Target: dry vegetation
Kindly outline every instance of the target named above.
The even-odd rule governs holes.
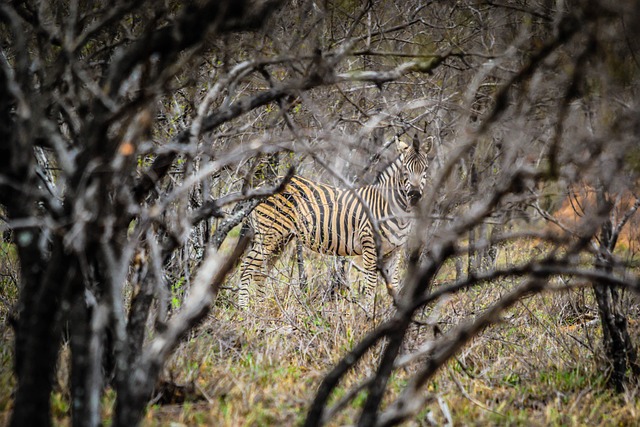
[[[350,298],[358,298],[346,289],[330,296],[328,276],[332,262],[312,256],[306,257],[311,289],[301,292],[298,286],[292,254],[276,266],[277,273],[267,282],[265,296],[259,296],[248,312],[237,312],[228,300],[229,293],[222,294],[209,317],[178,349],[165,369],[165,375],[184,385],[193,384],[200,401],[181,405],[151,405],[145,419],[145,425],[168,425],[171,421],[189,425],[291,425],[303,422],[309,402],[326,371],[370,331],[373,325],[388,314],[388,296],[379,294],[378,316],[372,319]],[[590,289],[584,289],[550,292],[523,300],[505,314],[499,324],[488,329],[445,366],[427,385],[433,399],[409,425],[442,425],[450,422],[455,425],[634,425],[640,415],[639,390],[632,386],[619,396],[606,388],[607,373],[593,368],[604,365],[597,308]],[[478,288],[450,296],[416,317],[402,353],[408,354],[429,342],[434,335],[484,310],[515,284],[510,281],[495,281]],[[380,347],[367,355],[336,389],[332,401],[336,401],[360,380],[373,374],[379,362]],[[364,401],[362,392],[330,425],[347,425],[353,423]],[[409,364],[392,376],[387,395],[397,395],[414,366]],[[503,263],[526,257],[537,246],[503,247]],[[452,265],[440,271],[437,283],[451,280],[456,273]],[[638,300],[625,293],[625,304],[632,306],[633,318],[637,318]],[[639,325],[634,320],[631,333],[638,337]]]
[[[346,287],[333,292],[328,277],[333,267],[333,259],[305,253],[305,262],[309,280],[308,289],[300,290],[293,253],[288,253],[277,263],[262,295],[257,295],[248,311],[234,309],[232,288],[222,292],[209,316],[179,345],[163,371],[162,378],[175,388],[160,385],[143,421],[143,426],[210,425],[296,425],[302,422],[317,387],[328,369],[333,365],[389,313],[388,296],[379,291],[376,317],[372,318],[361,307],[356,293]],[[640,415],[640,390],[632,385],[619,395],[607,388],[607,373],[595,368],[604,365],[597,309],[592,293],[587,287],[572,290],[552,291],[523,300],[505,314],[500,322],[477,337],[429,382],[426,392],[432,396],[428,404],[408,425],[595,425],[634,425]],[[430,341],[434,335],[484,310],[515,284],[511,281],[494,281],[483,286],[449,296],[417,316],[402,353],[409,354]],[[2,336],[0,378],[0,405],[5,421],[11,406],[10,391],[14,383],[11,373],[11,334],[5,323]],[[52,401],[56,424],[68,425],[70,412],[66,373],[68,368],[63,356]],[[377,368],[380,351],[379,347],[367,355],[336,389],[332,400],[337,401],[363,377],[371,376]],[[512,263],[542,249],[534,241],[531,245],[501,248],[499,263]],[[352,424],[365,400],[362,392],[330,425]],[[414,367],[411,362],[392,376],[387,394],[396,396]],[[625,305],[632,314],[631,333],[636,337],[640,331],[637,297],[625,293]],[[436,284],[454,280],[454,265],[446,265],[439,273]],[[104,400],[104,415],[107,420],[113,408],[113,394],[108,392]],[[360,274],[351,266],[351,276],[356,284]],[[232,287],[235,276],[227,282]]]
[[[584,0],[421,1],[279,0],[121,1],[28,1],[0,3],[0,408],[2,420],[15,426],[60,424],[77,427],[151,425],[414,425],[633,425],[640,416],[639,306],[640,110],[640,6],[634,1]],[[337,259],[303,252],[307,284],[300,283],[295,246],[291,244],[244,311],[235,304],[243,239],[238,224],[263,196],[277,192],[289,171],[341,187],[365,184],[394,157],[393,137],[409,138],[415,133],[434,142],[425,196],[411,213],[416,225],[408,241],[404,287],[394,306],[381,285],[375,303],[361,299],[359,260],[348,260],[345,283],[338,284]]]
[[[329,266],[326,261],[311,258],[307,267],[317,273],[310,281],[311,290],[300,292],[295,279],[295,266],[291,257],[280,265],[280,274],[267,282],[267,294],[247,312],[239,312],[228,306],[224,294],[208,318],[179,349],[168,365],[165,373],[181,384],[196,382],[202,401],[186,405],[151,406],[144,425],[163,425],[176,421],[189,425],[280,425],[299,424],[304,418],[308,404],[325,372],[337,362],[337,356],[350,350],[389,309],[385,302],[380,302],[378,318],[370,319],[358,305],[346,299],[353,297],[348,291],[332,297],[327,295]],[[500,324],[488,329],[442,369],[429,383],[427,390],[434,398],[409,425],[442,425],[450,422],[455,425],[634,425],[640,415],[639,390],[633,386],[618,396],[606,388],[606,373],[593,368],[602,365],[601,333],[597,320],[597,307],[588,288],[569,291],[551,292],[525,299],[505,314]],[[429,342],[436,330],[444,330],[484,310],[515,284],[508,281],[496,281],[479,288],[451,296],[418,316],[405,345],[406,354]],[[380,353],[379,348],[368,354],[337,388],[333,399],[337,400],[363,377],[371,376],[376,370]],[[352,424],[365,399],[361,394],[330,425]],[[387,394],[396,395],[412,371],[411,363],[392,377]],[[528,255],[535,247],[504,247],[504,262]],[[455,273],[452,265],[439,273],[438,282],[452,279]],[[637,312],[638,300],[627,294],[626,300]],[[637,337],[640,330],[637,322],[632,322],[632,334]]]

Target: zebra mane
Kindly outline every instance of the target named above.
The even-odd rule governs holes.
[[[374,180],[372,185],[376,185],[381,184],[397,171],[401,170],[402,162],[401,155],[399,155],[390,162],[383,168],[378,172]]]

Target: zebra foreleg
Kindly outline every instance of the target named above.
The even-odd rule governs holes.
[[[362,251],[363,267],[365,271],[365,297],[368,299],[375,294],[375,290],[377,285],[378,274],[377,267],[377,250],[373,236],[367,235],[362,240]]]
[[[398,293],[400,281],[400,270],[401,250],[396,250],[387,255],[384,259],[384,266],[386,277],[391,280],[386,282],[386,286],[388,294],[395,300]]]

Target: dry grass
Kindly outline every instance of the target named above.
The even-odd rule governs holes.
[[[233,289],[223,291],[210,315],[177,350],[163,371],[164,378],[183,385],[195,385],[196,400],[170,405],[150,404],[144,422],[144,426],[193,425],[295,425],[301,422],[321,380],[334,363],[389,313],[381,309],[390,302],[380,294],[376,316],[372,320],[358,304],[356,290],[342,289],[332,296],[328,291],[330,258],[310,256],[306,260],[309,288],[302,292],[297,281],[297,271],[290,256],[278,262],[262,294],[256,294],[249,309],[241,312],[233,306]],[[548,293],[526,299],[505,314],[502,321],[476,338],[428,383],[427,390],[436,397],[409,425],[445,424],[450,416],[453,425],[634,425],[640,413],[639,390],[631,389],[618,396],[605,388],[606,373],[601,371],[600,331],[595,304],[588,288],[564,293]],[[501,281],[451,296],[434,307],[439,327],[443,331],[479,313],[516,283]],[[353,385],[374,372],[381,348],[377,347],[338,386],[334,399],[338,399]],[[3,334],[0,386],[12,387],[9,334]],[[434,337],[432,328],[416,325],[411,329],[403,351],[408,352]],[[52,399],[57,424],[68,425],[68,403],[63,383]],[[361,394],[333,421],[332,425],[353,424],[366,395]],[[387,399],[399,392],[416,365],[392,375]],[[10,403],[8,393],[0,393],[0,407],[6,418]],[[110,392],[104,400],[105,419],[111,414],[114,397]],[[511,262],[522,252],[501,252],[501,262]],[[446,266],[438,278],[440,283],[452,277],[454,268]],[[631,319],[632,334],[638,341],[638,323]],[[435,314],[430,308],[423,313],[423,320]],[[235,275],[229,282],[229,288],[238,281]],[[352,279],[360,276],[352,267]]]
[[[256,295],[249,310],[241,313],[232,306],[232,291],[222,295],[210,317],[173,358],[165,372],[179,382],[195,381],[208,401],[185,406],[150,406],[145,425],[167,425],[170,421],[191,425],[289,425],[300,423],[322,377],[337,360],[388,314],[379,308],[389,301],[381,294],[376,319],[370,319],[358,304],[350,301],[357,298],[356,291],[343,290],[333,297],[328,296],[330,259],[310,256],[306,260],[311,288],[303,293],[298,287],[297,274],[291,258],[284,257],[266,284],[264,293]],[[603,365],[600,352],[600,331],[595,303],[588,288],[564,293],[550,293],[528,298],[506,313],[502,322],[475,339],[429,383],[428,390],[438,398],[412,421],[411,425],[445,424],[449,412],[454,425],[633,425],[640,412],[637,388],[617,396],[605,389],[606,374],[597,369]],[[463,320],[479,313],[515,284],[505,280],[455,295],[437,305],[438,326],[444,331]],[[341,384],[333,397],[338,400],[354,383],[374,373],[380,352],[379,346],[368,355]],[[434,337],[431,328],[414,326],[403,349],[408,352]],[[331,425],[353,424],[365,397],[362,393]],[[387,398],[399,393],[415,366],[393,375]],[[442,282],[454,275],[453,267],[443,269],[438,279]],[[515,254],[504,251],[501,262],[513,262]],[[634,336],[638,336],[638,325],[632,322]],[[425,310],[423,321],[433,313]]]

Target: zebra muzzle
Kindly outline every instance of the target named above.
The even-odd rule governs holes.
[[[409,202],[411,206],[415,206],[420,199],[421,197],[421,192],[417,190],[410,190],[407,195],[408,195]]]

